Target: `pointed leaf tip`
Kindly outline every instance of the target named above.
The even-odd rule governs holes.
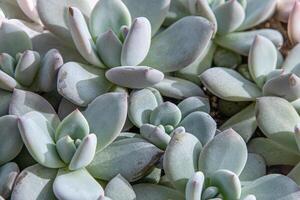
[[[151,41],[151,27],[150,23],[148,19],[144,17],[140,17],[135,19],[127,35],[123,45],[121,56],[121,64],[125,66],[127,65],[134,66],[138,65],[139,64],[144,60],[148,53],[150,47]]]

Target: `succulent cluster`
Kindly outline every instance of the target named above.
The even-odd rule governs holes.
[[[300,200],[300,56],[300,0],[43,0],[0,0],[0,199],[23,200],[248,200]]]

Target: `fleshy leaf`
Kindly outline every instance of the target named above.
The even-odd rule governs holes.
[[[52,185],[57,173],[56,169],[47,168],[42,166],[38,164],[36,164],[25,169],[21,172],[15,182],[15,185],[11,196],[11,200],[30,200],[34,199],[39,200],[52,200],[55,198],[54,194],[52,190]]]
[[[260,154],[249,153],[248,155],[246,164],[242,172],[239,177],[240,180],[243,181],[253,181],[265,175],[266,175],[266,165],[265,161],[262,156],[258,155]]]
[[[68,100],[77,105],[82,106],[86,106],[98,96],[107,92],[113,85],[105,78],[105,72],[101,69],[96,68],[91,66],[79,63],[73,62],[69,62],[64,64],[59,71],[58,76],[57,88],[59,93]]]
[[[35,77],[39,70],[40,66],[40,56],[38,52],[27,50],[22,54],[18,60],[18,63],[15,70],[15,77],[17,81],[23,85],[28,87],[29,86],[33,83]]]
[[[217,187],[213,186],[210,186],[206,188],[205,189],[203,192],[202,197],[204,199],[216,198],[214,197],[218,196],[219,192],[219,190]]]
[[[87,120],[90,127],[90,132],[94,133],[97,137],[97,152],[109,145],[120,133],[125,123],[127,115],[127,93],[107,93],[100,96],[90,103],[84,113],[84,115]]]
[[[35,22],[39,24],[41,24],[41,22],[36,8],[37,0],[27,1],[21,0],[17,0],[18,5],[27,17],[28,17]]]
[[[88,123],[82,114],[77,108],[75,111],[74,111],[65,118],[62,121],[56,129],[55,138],[56,141],[65,136],[69,135],[72,139],[76,140],[77,139],[82,139],[89,134],[89,125]]]
[[[266,80],[266,76],[272,71],[276,69],[277,57],[277,52],[276,48],[272,42],[268,39],[262,36],[258,35],[259,36],[256,36],[250,49],[248,61],[249,69],[249,71],[251,75],[254,80],[258,85],[261,89]]]
[[[91,36],[87,25],[84,17],[80,10],[75,7],[69,7],[68,10],[68,25],[74,42],[77,49],[83,58],[84,58],[90,63],[98,67],[105,68],[104,64],[102,63],[97,54],[96,50],[96,46]]]
[[[178,200],[183,200],[185,199],[184,195],[180,192],[176,190],[169,187],[164,186],[160,185],[152,184],[136,184],[138,185],[133,185],[133,188],[136,194],[137,198],[137,199],[150,200],[156,199],[163,200],[167,199]]]
[[[95,199],[99,199],[100,195],[104,195],[104,192],[100,184],[90,175],[86,169],[82,169],[74,171],[69,171],[64,169],[60,169],[57,176],[54,181],[53,186],[53,191],[55,195],[58,199],[71,200]]]
[[[214,26],[215,28],[214,32],[216,32],[218,29],[217,25],[218,26],[216,17],[213,11],[213,8],[210,6],[208,1],[206,0],[198,0],[193,4],[191,5],[190,3],[189,7],[190,7],[189,9],[193,15],[198,15],[204,17],[210,21]],[[192,1],[187,1],[190,2],[194,2]],[[194,12],[196,13],[193,13]]]
[[[147,55],[150,48],[151,40],[151,27],[150,23],[147,18],[141,17],[139,17],[134,20],[127,35],[123,45],[121,56],[121,64],[124,66],[128,65],[131,66],[135,66],[139,64],[144,60]]]
[[[159,104],[155,95],[149,88],[144,88],[146,89],[138,90],[131,92],[129,99],[129,104],[128,113],[129,117],[133,124],[134,124],[138,127],[142,126],[142,125],[150,122],[150,115],[151,113]]]
[[[0,53],[7,53],[12,56],[14,56],[18,53],[22,53],[26,50],[28,50],[32,49],[32,44],[30,39],[28,35],[18,27],[17,26],[4,21],[1,25],[0,30]]]
[[[165,125],[170,125],[174,127],[177,126],[181,119],[181,112],[178,107],[174,104],[170,102],[164,102],[156,107],[151,113],[150,118],[150,123],[157,126],[160,125],[167,126]]]
[[[208,114],[203,112],[196,111],[188,115],[184,118],[183,119],[178,126],[181,126],[185,128],[186,132],[193,134],[200,141],[203,146],[213,139],[216,131],[216,123],[212,117]]]
[[[153,35],[158,31],[162,24],[166,16],[167,16],[171,0],[151,0],[153,1],[145,0],[122,0],[129,10],[131,15],[132,19],[134,19],[138,17],[145,17],[150,21],[152,29],[152,35]]]
[[[266,96],[276,96],[281,97],[289,101],[293,101],[298,99],[300,96],[300,79],[297,75],[293,74],[283,74],[278,77],[273,78],[266,82],[264,86],[263,87],[263,94]]]
[[[201,152],[202,146],[198,139],[194,136],[188,133],[177,131],[175,130],[170,142],[165,152],[163,163],[163,167],[166,175],[169,181],[171,181],[174,186],[184,193],[186,185],[188,181],[193,175],[197,169],[197,160]]]
[[[20,84],[13,78],[4,72],[0,70],[0,89],[7,91],[12,91],[16,88],[21,88]]]
[[[244,21],[242,25],[240,26],[238,30],[243,30],[251,28],[265,21],[273,15],[275,11],[277,1],[275,0],[266,0],[262,1],[258,0],[247,0],[246,12],[246,16]]]
[[[298,192],[299,192],[299,186],[293,181],[289,178],[285,176],[278,174],[271,174],[262,177],[250,183],[245,185],[242,190],[242,193],[241,198],[243,198],[248,195],[250,194],[254,195],[257,199],[257,200],[261,199],[268,200],[280,199],[285,200],[289,199],[290,200],[295,200],[299,198],[284,198],[293,193]]]
[[[206,70],[212,66],[214,54],[216,50],[216,44],[211,41],[203,54],[199,55],[197,59],[192,63],[188,66],[176,72],[175,73],[176,76],[181,77],[188,80],[192,81],[197,84],[200,84],[200,81],[198,77],[200,73],[201,74]]]
[[[91,8],[88,2],[89,1],[75,0],[48,0],[46,1],[42,0],[38,0],[37,3],[37,7],[38,13],[43,23],[49,30],[60,38],[62,42],[63,42],[69,45],[73,43],[73,41],[70,32],[69,33],[67,22],[68,24],[67,17],[67,8],[71,6],[78,8],[86,17],[90,16],[91,10]],[[51,10],[51,12],[48,11]]]
[[[298,151],[292,150],[270,139],[266,138],[254,138],[249,142],[248,147],[249,152],[258,154],[262,156],[266,162],[267,166],[278,165],[296,165],[300,160],[300,155]]]
[[[201,199],[201,196],[204,183],[205,179],[204,175],[201,171],[197,172],[189,179],[187,183],[185,192],[186,200],[197,200]]]
[[[257,35],[260,35],[265,37],[272,41],[277,48],[281,47],[283,43],[283,37],[279,31],[271,29],[259,29],[257,30],[250,31],[244,32],[236,32],[227,34],[227,35],[215,37],[214,41],[219,45],[223,47],[231,50],[239,54],[246,56],[248,56],[249,51],[254,39]]]
[[[215,66],[231,68],[234,68],[239,65],[242,64],[242,57],[238,54],[230,50],[222,48],[223,47],[218,47],[215,52],[213,60]]]
[[[121,0],[102,0],[97,3],[93,9],[89,22],[89,26],[91,33],[94,38],[96,38],[102,34],[109,30],[112,30],[118,37],[120,34],[119,32],[122,25],[130,26],[131,24],[131,17],[130,13],[127,8]]]
[[[93,177],[98,178],[104,180],[109,180],[116,176],[116,175],[120,174],[130,182],[137,180],[144,176],[151,170],[154,165],[160,158],[163,152],[153,145],[149,143],[142,139],[136,138],[126,138],[119,140],[117,140],[101,151],[97,152],[91,164],[87,168]]]
[[[59,51],[55,49],[52,49],[47,52],[42,60],[39,72],[37,79],[39,90],[46,92],[49,92],[55,89],[56,89],[57,77],[58,71],[63,64],[63,60],[62,56],[59,52]]]
[[[14,115],[21,116],[32,111],[36,111],[43,115],[50,123],[54,129],[55,128],[56,128],[60,122],[60,121],[55,111],[51,105],[42,97],[34,93],[27,91],[15,89],[12,96],[9,109],[9,114]]]
[[[140,132],[141,136],[147,140],[151,143],[164,150],[167,146],[171,138],[165,131],[158,127],[150,124],[145,124],[140,127]]]
[[[300,44],[297,44],[294,48],[289,51],[289,53],[286,58],[282,66],[283,66],[283,69],[287,72],[292,72],[296,69],[300,62],[299,56],[298,56],[300,52]]]
[[[238,175],[241,173],[246,163],[247,157],[247,148],[245,143],[243,139],[232,129],[228,129],[219,134],[215,136],[213,140],[208,143],[203,149],[200,154],[198,163],[198,167],[208,178],[216,171],[220,169],[224,169],[229,170]],[[215,161],[218,160],[218,162]]]
[[[18,129],[18,121],[17,123],[18,118],[16,116],[10,115],[5,115],[7,116],[0,117],[0,127],[1,125],[0,134],[1,139],[0,142],[0,165],[4,164],[9,161],[16,157],[20,152],[23,146],[23,142],[20,133]]]
[[[76,147],[74,143],[74,140],[69,136],[67,135],[59,139],[56,143],[56,149],[60,157],[65,163],[69,163],[73,157],[76,151]]]
[[[70,163],[69,168],[71,170],[77,170],[81,168],[86,167],[93,159],[96,151],[97,143],[97,138],[95,134],[90,134],[88,135],[82,139],[82,141],[78,147]]]
[[[203,53],[208,45],[213,33],[213,28],[209,21],[204,18],[200,17],[192,16],[183,18],[175,23],[165,30],[153,38],[149,52],[146,58],[143,63],[143,65],[149,66],[157,69],[163,72],[169,72],[176,71],[185,67],[194,62],[201,53]]]
[[[231,128],[237,132],[245,141],[246,142],[248,142],[257,128],[257,124],[255,114],[255,105],[254,103],[247,106],[247,107],[231,117],[220,127],[221,130],[225,130],[229,128]]]
[[[8,114],[9,109],[9,105],[11,100],[12,93],[7,91],[1,90],[0,91],[0,116],[2,116]]]
[[[193,96],[195,97],[189,97],[180,102],[177,106],[181,110],[182,118],[186,117],[188,115],[193,112],[198,111],[200,111],[208,113],[210,112],[210,108],[209,99],[205,97]]]
[[[47,167],[52,168],[59,168],[64,166],[64,164],[61,160],[56,150],[56,146],[53,139],[54,137],[54,131],[53,129],[45,117],[41,114],[35,111],[33,111],[19,117],[18,125],[23,141],[31,155],[38,163]]]
[[[164,74],[161,72],[153,68],[145,66],[121,66],[119,67],[115,67],[107,71],[105,75],[107,79],[113,83],[123,87],[133,88],[134,89],[138,89],[152,86],[160,82],[164,78]]]
[[[245,16],[245,12],[243,8],[240,3],[235,0],[231,1],[227,1],[214,9],[214,13],[216,17],[218,28],[217,30],[219,34],[226,34],[235,30],[243,23]]]
[[[165,76],[165,77],[162,81],[155,85],[153,86],[164,96],[165,96],[177,99],[184,99],[188,97],[195,96],[200,96],[204,97],[205,95],[201,88],[199,86],[192,82],[188,81],[184,79],[168,76]]]
[[[4,14],[6,16],[4,17],[11,19],[11,18],[18,19],[29,20],[28,18],[21,9],[20,6],[19,7],[16,1],[14,1],[5,0],[0,2],[1,10],[1,18]]]
[[[96,45],[98,53],[101,59],[108,68],[116,67],[121,65],[121,59],[120,61],[122,49],[122,44],[118,37],[117,36],[112,30],[108,30],[108,31],[104,33],[97,38]],[[109,48],[106,47],[110,46],[109,47]]]
[[[64,43],[52,33],[48,32],[42,32],[44,33],[40,33],[32,38],[33,45],[33,49],[38,52],[39,52],[41,56],[45,56],[47,52],[51,49],[58,49],[61,54],[62,55],[65,62],[73,61],[74,62],[79,62],[83,63],[87,62],[79,53],[76,48],[74,44],[70,46]]]
[[[2,196],[3,200],[4,198],[9,199],[11,193],[13,189],[15,181],[20,171],[18,166],[17,164],[13,162],[10,162],[5,164],[0,167],[0,199]]]
[[[226,199],[240,199],[241,193],[241,184],[239,179],[237,175],[234,173],[228,170],[225,170],[221,169],[215,172],[214,172],[210,178],[210,184],[217,187],[222,195],[223,198]]]
[[[105,193],[107,197],[109,197],[114,200],[135,200],[136,198],[135,192],[134,192],[132,187],[128,181],[120,175],[118,175],[111,180],[110,180],[105,188]]]
[[[254,101],[257,97],[261,96],[261,92],[257,86],[253,83],[246,79],[241,75],[237,72],[231,69],[218,67],[214,67],[205,71],[205,72],[200,75],[200,79],[204,85],[206,87],[214,94],[219,97],[225,100],[232,101]]]
[[[262,97],[257,100],[256,107],[256,116],[258,125],[261,130],[267,137],[292,150],[298,150],[294,137],[294,126],[300,122],[300,118],[297,112],[289,102],[284,99],[277,97]]]
[[[14,72],[16,64],[16,60],[10,55],[6,53],[1,53],[0,56],[0,69],[7,74],[12,77],[14,77]]]

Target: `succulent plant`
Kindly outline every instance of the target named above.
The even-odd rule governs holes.
[[[145,200],[156,199],[196,200],[201,199],[245,199],[262,199],[266,200],[277,199],[298,199],[300,188],[294,181],[289,178],[279,174],[265,175],[266,169],[263,158],[256,154],[250,154],[247,160],[247,150],[246,145],[242,138],[234,131],[230,129],[218,134],[214,139],[203,147],[197,138],[180,128],[174,134],[166,150],[164,157],[164,168],[167,179],[170,185],[168,186],[157,184],[145,184],[145,183],[133,185],[133,189],[137,198]],[[254,175],[254,171],[258,174]]]
[[[264,37],[257,35],[251,47],[248,59],[248,67],[247,72],[251,75],[251,80],[249,80],[235,70],[221,67],[216,67],[206,70],[200,77],[201,80],[205,87],[215,95],[224,100],[237,102],[241,101],[254,102],[258,97],[265,96],[277,96],[282,97],[295,104],[296,107],[300,96],[299,89],[298,78],[299,59],[297,55],[299,51],[300,46],[295,46],[291,51],[279,68],[277,62],[278,61],[277,50],[271,41]],[[235,115],[222,125],[221,130],[232,127],[247,141],[250,139],[257,126],[254,110],[255,105],[252,103]]]
[[[129,98],[129,109],[128,114],[131,121],[135,126],[140,128],[140,134],[146,139],[162,149],[166,148],[171,138],[170,134],[178,127],[182,126],[190,133],[194,135],[204,144],[210,141],[214,136],[216,132],[216,123],[208,113],[210,110],[209,102],[207,98],[198,96],[186,98],[177,105],[174,104],[168,101],[164,102],[159,92],[153,88],[145,88],[145,89],[133,91]]]
[[[171,4],[168,16],[164,22],[168,25],[182,18],[183,17],[192,15],[205,17],[213,23],[215,28],[215,35],[209,50],[201,57],[189,66],[176,72],[178,77],[188,77],[188,81],[193,79],[211,66],[214,61],[215,66],[226,67],[234,67],[240,63],[240,55],[248,55],[252,43],[256,35],[261,35],[271,40],[276,47],[281,47],[283,43],[283,37],[279,31],[272,29],[266,29],[248,30],[265,21],[271,17],[275,11],[276,5],[276,0],[267,0],[263,1],[255,0],[211,0],[173,0]],[[227,59],[222,59],[224,55]]]
[[[56,83],[58,71],[63,63],[62,55],[55,49],[50,49],[43,57],[37,52],[32,50],[32,44],[30,39],[26,33],[16,26],[8,22],[4,21],[0,28],[0,38],[1,42],[0,49],[0,89],[1,101],[0,115],[4,115],[8,113],[8,108],[11,97],[11,93],[15,88],[28,90],[38,92],[50,92],[56,89]]]
[[[18,125],[24,143],[31,155],[38,163],[23,170],[16,182],[12,195],[12,199],[24,199],[24,195],[29,199],[46,197],[50,199],[55,195],[58,199],[98,199],[103,193],[103,189],[94,178],[109,180],[120,173],[129,180],[134,181],[146,175],[160,157],[162,153],[158,148],[142,139],[136,138],[125,138],[113,141],[118,137],[126,119],[127,113],[127,97],[125,93],[107,93],[96,98],[82,113],[78,110],[74,111],[61,121],[54,110],[48,102],[39,95],[26,91],[15,89],[12,98],[10,105],[10,114],[18,116]],[[123,166],[117,167],[115,165],[123,161]],[[76,187],[76,193],[73,192]],[[95,134],[88,134],[91,132]],[[33,188],[28,190],[29,187]]]
[[[27,200],[207,200],[300,200],[300,97],[300,27],[298,21],[300,10],[300,0],[95,0],[0,0],[0,137],[0,199]]]
[[[101,0],[91,9],[87,2],[65,1],[37,1],[37,8],[42,21],[47,28],[66,42],[74,44],[86,63],[68,62],[60,69],[57,88],[60,94],[69,101],[80,106],[85,106],[98,96],[106,92],[114,90],[115,86],[137,89],[152,86],[158,83],[157,88],[173,91],[169,88],[170,82],[174,82],[185,89],[184,85],[196,85],[185,80],[164,77],[164,73],[174,72],[187,66],[199,57],[206,48],[212,36],[213,29],[209,21],[201,17],[187,17],[158,33],[159,28],[166,16],[170,4],[169,0],[158,1],[154,3],[147,1],[142,2],[125,0]],[[54,7],[57,11],[56,15],[49,14],[48,9]],[[84,19],[86,15],[88,22]]]

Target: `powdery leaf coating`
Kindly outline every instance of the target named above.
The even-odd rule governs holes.
[[[150,0],[152,1],[146,0],[122,0],[123,2],[127,7],[130,12],[132,19],[134,19],[141,16],[145,17],[150,21],[152,29],[152,36],[157,32],[162,24],[168,13],[171,2],[171,0]]]
[[[218,30],[217,28],[218,33],[222,34],[226,34],[233,31],[239,27],[243,22],[245,18],[245,13],[244,9],[241,4],[238,1],[234,0],[232,1],[227,1],[224,3],[218,6],[214,9],[214,14],[215,14],[218,25]]]
[[[196,60],[199,55],[205,50],[208,45],[213,33],[213,28],[209,21],[201,17],[190,16],[181,19],[162,32],[155,36],[152,40],[150,49],[148,54],[146,58],[142,64],[148,66],[155,68],[163,72],[169,72],[176,71],[183,68],[187,66]]]
[[[293,181],[289,178],[285,176],[277,174],[271,174],[262,177],[250,183],[245,185],[243,188],[241,198],[243,198],[250,194],[254,195],[257,199],[272,200],[276,199],[291,200],[298,200],[297,196],[290,195],[292,194],[300,191],[298,185]]]
[[[121,66],[119,67],[115,67],[109,70],[105,73],[106,78],[113,83],[123,87],[131,88],[135,89],[139,89],[153,86],[163,80],[164,76],[165,75],[161,72],[153,68],[145,66]]]
[[[20,152],[23,146],[23,142],[18,128],[18,121],[17,123],[18,118],[16,116],[12,115],[8,115],[0,117],[0,127],[1,125],[0,134],[1,139],[0,142],[0,165],[4,164],[9,161],[16,157]]]
[[[163,163],[165,173],[168,179],[175,187],[181,191],[185,191],[186,184],[191,176],[192,176],[197,169],[198,164],[197,163],[202,147],[202,146],[198,139],[194,136],[188,133],[175,131],[167,148],[165,152]]]
[[[198,162],[198,166],[199,170],[203,172],[208,178],[216,171],[220,169],[224,169],[229,170],[238,175],[242,172],[247,160],[247,148],[246,144],[242,138],[232,129],[228,129],[219,134],[215,136],[213,140],[208,143],[203,149],[200,154]]]
[[[104,180],[109,180],[116,176],[116,175],[120,174],[130,182],[135,181],[145,176],[152,169],[154,165],[160,158],[163,152],[153,145],[140,138],[122,138],[124,139],[117,140],[101,151],[97,152],[91,164],[87,168],[93,177],[98,178]]]
[[[97,137],[97,152],[109,145],[120,133],[125,123],[127,116],[127,94],[125,93],[113,92],[115,93],[107,93],[98,97],[88,105],[87,109],[84,111],[84,115],[88,123],[90,128],[90,132],[94,133]]]
[[[282,145],[294,150],[298,149],[295,140],[294,135],[294,131],[295,125],[300,122],[300,118],[298,114],[291,104],[287,100],[277,97],[262,97],[257,100],[256,107],[256,116],[257,122],[259,127],[266,136]]]
[[[97,199],[102,195],[104,195],[104,191],[99,183],[89,174],[87,170],[83,168],[75,171],[70,171],[62,169],[59,170],[56,178],[53,184],[53,191],[55,195],[58,199],[71,200],[86,200]]]
[[[206,87],[214,94],[219,97],[225,100],[232,101],[254,101],[257,97],[261,96],[261,92],[259,88],[253,83],[246,79],[241,75],[237,72],[231,69],[218,67],[214,67],[207,70],[200,75],[200,79],[204,85]]]
[[[26,168],[21,172],[16,180],[15,184],[14,189],[11,196],[11,200],[30,200],[34,199],[39,200],[53,200],[55,197],[53,192],[52,185],[57,174],[57,169],[53,169],[44,167],[42,165],[36,164],[27,168]]]

